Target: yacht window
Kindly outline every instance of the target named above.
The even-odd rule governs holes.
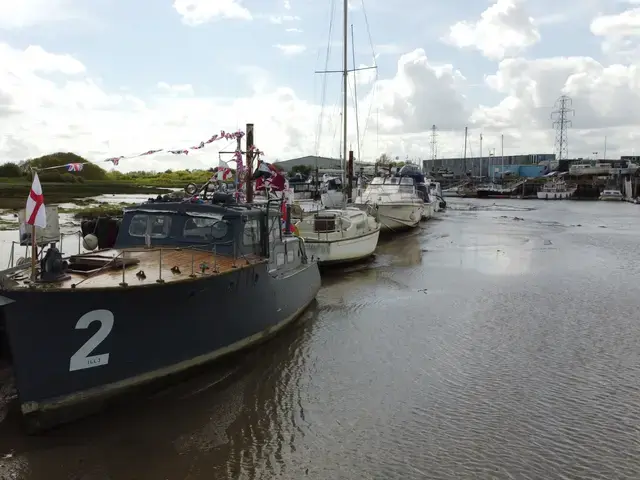
[[[347,218],[343,217],[340,220],[340,224],[342,229],[344,230],[348,229],[351,225],[351,221]]]
[[[413,185],[414,183],[414,182],[413,178],[407,177],[402,177],[400,180],[400,184],[403,185]]]
[[[287,254],[287,261],[288,263],[292,263],[293,262],[295,258],[293,250],[290,249]]]
[[[129,235],[136,237],[144,237],[148,235],[152,238],[166,238],[170,235],[171,221],[171,216],[159,214],[135,214],[131,220],[129,228]]]
[[[395,177],[390,177],[386,179],[385,183],[389,185],[395,185],[399,184],[399,178]]]
[[[243,237],[243,244],[246,246],[251,246],[256,245],[260,243],[260,237],[259,220],[251,219],[246,221],[244,228]]]
[[[183,231],[183,236],[186,240],[207,241],[219,240],[225,237],[229,231],[229,224],[225,221],[209,218],[188,217],[185,223]]]
[[[278,252],[276,255],[276,265],[279,266],[284,265],[285,261],[285,256],[283,252]]]

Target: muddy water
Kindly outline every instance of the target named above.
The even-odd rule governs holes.
[[[453,201],[449,212],[415,232],[382,244],[373,263],[326,277],[316,303],[302,322],[237,362],[221,365],[188,382],[37,439],[22,435],[11,412],[0,426],[0,478],[61,480],[148,479],[512,479],[640,479],[640,207],[626,204],[520,201]]]

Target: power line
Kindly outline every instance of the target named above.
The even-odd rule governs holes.
[[[572,101],[570,97],[563,95],[557,99],[554,105],[555,110],[551,113],[552,125],[556,131],[555,142],[555,149],[558,160],[568,159],[568,128],[572,126],[572,122],[569,118],[575,116],[575,110],[571,109]]]

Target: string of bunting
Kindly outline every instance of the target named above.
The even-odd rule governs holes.
[[[157,149],[149,150],[140,154],[125,156],[121,156],[113,157],[103,160],[103,162],[111,162],[115,167],[119,165],[120,160],[138,158],[162,152],[170,153],[176,155],[188,155],[190,151],[200,150],[212,143],[219,140],[229,140],[243,138],[245,133],[239,130],[233,133],[222,131],[218,134],[213,134],[208,140],[203,141],[196,145],[188,148],[174,150],[166,149]],[[79,172],[83,170],[84,165],[94,163],[87,161],[85,162],[70,163],[41,168],[38,169],[39,171],[66,168],[68,172]],[[242,152],[236,151],[233,158],[238,162],[238,157],[242,163]]]

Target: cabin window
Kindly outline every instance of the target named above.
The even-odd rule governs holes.
[[[275,216],[270,218],[269,235],[271,244],[272,244],[279,238],[280,234],[280,226],[281,222],[279,216],[277,217]]]
[[[188,217],[185,222],[183,233],[183,239],[188,240],[197,241],[201,242],[205,241],[209,242],[223,239],[229,233],[229,224],[225,221],[213,218]]]
[[[260,243],[260,226],[259,221],[254,219],[250,219],[245,222],[243,234],[243,244],[246,246],[252,246],[256,245]]]
[[[287,262],[290,263],[294,262],[295,257],[293,249],[292,251],[290,248],[287,254]]]
[[[144,237],[148,235],[152,238],[166,238],[169,236],[171,227],[171,216],[159,214],[135,214],[131,220],[129,228],[129,235],[136,237]]]
[[[276,255],[276,265],[279,266],[284,265],[285,261],[285,254],[282,252],[278,252]]]

